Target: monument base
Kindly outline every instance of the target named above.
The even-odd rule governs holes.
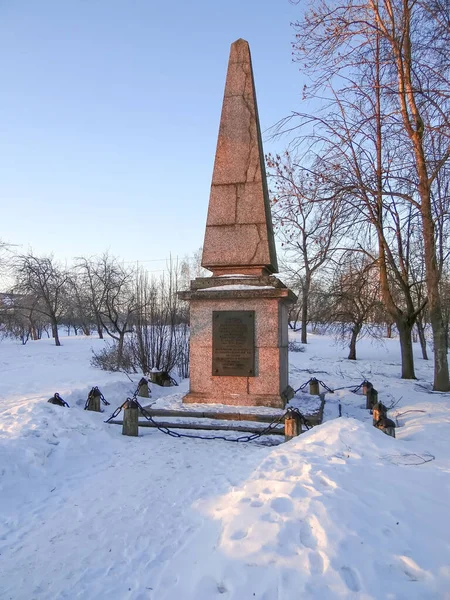
[[[182,398],[183,404],[192,404],[196,403],[201,404],[221,404],[229,406],[256,406],[276,408],[280,408],[284,409],[288,400],[285,395],[274,396],[243,394],[232,394],[217,396],[212,396],[200,393],[189,393]]]
[[[180,298],[190,301],[190,391],[183,399],[183,403],[220,404],[236,406],[263,406],[283,409],[290,398],[288,384],[288,305],[296,299],[295,295],[274,276],[239,276],[200,278],[191,282],[191,291],[180,293]],[[222,314],[233,315],[235,310],[238,316],[245,310],[254,317],[254,337],[250,351],[255,361],[243,375],[239,368],[243,357],[236,354],[237,375],[233,371],[233,350],[229,348],[231,368],[223,372],[214,357],[221,349],[214,346],[213,320]]]

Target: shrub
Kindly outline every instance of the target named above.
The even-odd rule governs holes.
[[[288,351],[291,352],[305,352],[306,348],[305,346],[296,341],[289,341],[288,344]]]
[[[133,359],[132,350],[129,344],[125,342],[123,349],[123,353],[120,366],[118,363],[118,346],[117,342],[115,342],[106,346],[98,352],[93,351],[93,356],[91,360],[91,366],[108,371],[123,371],[136,373],[137,371],[133,364]]]

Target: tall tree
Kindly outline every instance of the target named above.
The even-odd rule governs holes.
[[[296,34],[294,52],[312,78],[311,94],[318,96],[326,90],[337,111],[344,105],[358,110],[347,110],[348,124],[357,132],[371,121],[377,139],[383,143],[377,148],[376,175],[371,191],[377,201],[372,221],[380,232],[385,207],[393,199],[411,204],[420,216],[423,241],[428,307],[434,342],[434,390],[450,390],[445,333],[439,287],[441,271],[436,242],[436,229],[432,195],[436,180],[449,161],[450,153],[449,16],[449,0],[367,0],[356,4],[350,0],[323,0],[311,3],[302,20],[295,24]],[[368,145],[354,142],[349,150],[357,155],[360,169]],[[382,275],[384,256],[390,249],[382,242],[380,248],[380,266]],[[327,116],[321,116],[321,124],[326,128],[330,124]],[[356,106],[363,100],[370,113],[364,115],[364,105]]]

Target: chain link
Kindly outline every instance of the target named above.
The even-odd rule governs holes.
[[[321,385],[324,388],[331,393],[334,393],[334,390],[327,386],[323,381],[319,380],[316,378],[312,377],[307,381],[300,386],[294,393],[296,394],[298,392],[304,389],[308,384],[313,383],[317,383]]]
[[[102,393],[99,389],[97,385],[90,390],[85,405],[84,410],[87,410],[89,406],[91,398],[99,395],[101,400],[104,405],[109,406],[110,402],[107,401]]]
[[[62,406],[70,408],[68,403],[62,398],[58,392],[56,392],[53,397],[47,401],[53,404]]]

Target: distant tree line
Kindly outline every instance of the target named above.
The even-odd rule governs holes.
[[[28,254],[13,257],[9,269],[14,282],[9,291],[0,295],[0,331],[2,335],[20,339],[24,345],[29,340],[36,340],[46,335],[53,338],[56,346],[60,345],[60,332],[89,335],[94,331],[101,339],[108,338],[109,344],[93,357],[94,364],[104,369],[149,372],[153,368],[170,372],[176,368],[180,376],[187,377],[189,368],[189,347],[188,310],[186,304],[178,300],[177,292],[187,287],[189,279],[199,270],[198,260],[171,262],[162,276],[158,278],[150,277],[146,271],[133,265],[127,265],[106,253],[100,257],[76,259],[72,267],[64,267],[52,257]]]

